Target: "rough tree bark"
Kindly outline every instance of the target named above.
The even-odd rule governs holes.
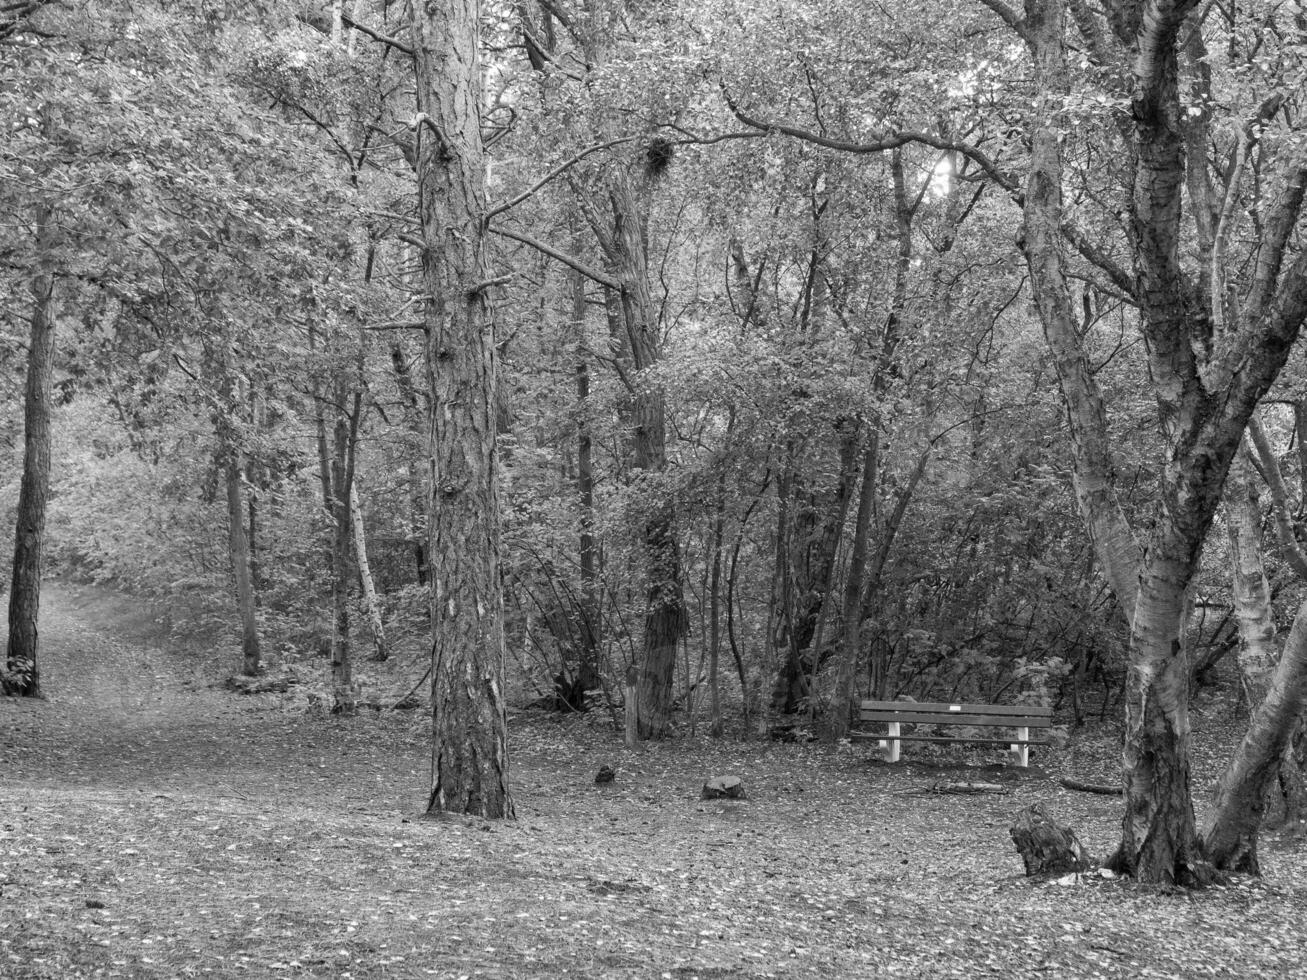
[[[261,648],[256,609],[256,599],[251,563],[251,549],[244,522],[246,512],[242,455],[229,425],[225,425],[224,444],[226,497],[227,507],[229,552],[241,624],[242,642],[241,675],[257,676],[261,668]]]
[[[429,561],[432,584],[432,687],[433,719],[432,772],[428,811],[470,813],[489,818],[511,818],[504,692],[504,618],[500,576],[500,530],[496,456],[494,331],[485,295],[490,283],[483,254],[486,227],[485,164],[481,128],[483,105],[478,0],[417,0],[408,6],[416,70],[419,203],[423,243],[427,377],[431,400]]]
[[[24,462],[17,511],[11,590],[8,611],[9,634],[5,671],[0,676],[0,688],[5,694],[29,697],[41,696],[38,651],[38,629],[46,506],[49,494],[52,407],[51,396],[55,333],[54,307],[55,279],[46,273],[33,277],[30,290],[33,302],[30,326],[24,410]],[[42,218],[40,235],[44,238],[47,219]]]

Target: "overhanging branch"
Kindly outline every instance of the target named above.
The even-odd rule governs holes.
[[[612,289],[621,290],[621,284],[615,279],[591,267],[585,263],[526,234],[501,228],[492,227],[488,229],[493,233],[525,244],[569,267],[595,282]]]

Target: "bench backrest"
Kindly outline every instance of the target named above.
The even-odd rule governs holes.
[[[888,701],[868,701],[861,702],[860,718],[864,722],[894,722],[914,724],[947,724],[983,727],[1009,727],[1048,728],[1052,726],[1053,708],[1034,705],[998,705]]]

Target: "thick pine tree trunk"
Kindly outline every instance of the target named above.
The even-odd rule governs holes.
[[[11,588],[8,612],[9,635],[5,671],[0,677],[2,693],[27,697],[41,696],[38,651],[38,627],[46,509],[49,493],[52,412],[51,393],[55,334],[54,311],[54,279],[42,274],[31,281],[33,304],[30,326],[24,413],[24,466],[18,502]]]
[[[485,164],[481,132],[482,74],[479,41],[480,4],[475,0],[451,0],[445,3],[412,3],[409,8],[416,68],[419,206],[423,233],[424,315],[427,331],[426,362],[432,414],[430,457],[432,462],[429,518],[433,643],[432,689],[433,717],[432,775],[428,812],[449,811],[491,818],[512,818],[513,806],[509,791],[504,676],[504,617],[500,575],[500,534],[496,455],[494,331],[485,296],[489,280],[483,256],[485,227]]]

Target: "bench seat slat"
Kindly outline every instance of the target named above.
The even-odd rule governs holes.
[[[944,743],[1018,745],[1045,746],[1050,743],[1037,739],[1028,739],[1024,740],[1014,737],[1009,738],[995,737],[957,738],[945,736],[922,736],[907,734],[891,737],[895,741],[930,742]],[[853,732],[849,737],[854,740],[889,741],[891,736],[884,734]]]
[[[977,714],[962,712],[942,712],[910,710],[889,711],[879,710],[869,710],[864,708],[860,715],[862,722],[898,722],[908,724],[939,724],[961,726],[1049,728],[1052,724],[1052,718],[1045,716],[1032,716],[1016,712],[1001,714]]]

